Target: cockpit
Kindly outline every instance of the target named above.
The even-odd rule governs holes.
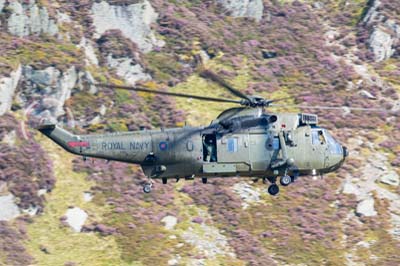
[[[329,150],[331,154],[343,154],[343,149],[342,147],[333,137],[326,129],[319,128],[315,128],[313,129],[312,130],[312,144],[315,145],[328,145]]]

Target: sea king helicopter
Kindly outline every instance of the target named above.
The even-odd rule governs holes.
[[[240,176],[258,178],[269,184],[268,193],[276,196],[279,192],[278,179],[281,186],[288,186],[300,176],[309,175],[320,175],[337,170],[344,162],[349,153],[346,147],[342,146],[326,129],[319,127],[317,115],[304,113],[268,113],[265,109],[271,106],[280,106],[274,103],[288,98],[271,100],[255,96],[246,95],[209,70],[204,70],[201,76],[221,85],[240,100],[226,99],[153,90],[138,86],[134,87],[103,84],[95,84],[96,86],[195,99],[205,101],[234,103],[241,106],[225,110],[207,126],[197,127],[183,126],[185,127],[154,130],[147,130],[89,135],[75,135],[54,124],[45,121],[39,126],[38,130],[69,152],[77,155],[136,164],[140,165],[148,180],[143,186],[143,192],[148,193],[152,191],[153,179],[161,179],[164,185],[169,179],[192,179],[198,175],[204,184],[212,177],[235,177]],[[330,107],[316,106],[321,109],[343,109],[343,107]],[[380,110],[364,108],[347,108],[351,110]]]

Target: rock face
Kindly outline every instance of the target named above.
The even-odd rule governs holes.
[[[118,76],[122,77],[126,82],[132,85],[134,85],[137,81],[141,80],[142,81],[151,80],[151,76],[148,74],[144,73],[144,70],[140,64],[134,64],[132,59],[128,58],[120,58],[116,59],[111,56],[113,55],[109,55],[107,58],[108,67],[115,69]]]
[[[370,37],[369,42],[370,47],[374,54],[375,60],[376,61],[382,61],[387,59],[391,57],[394,53],[394,49],[392,49],[392,48],[394,44],[394,40],[391,35],[382,28],[380,27],[376,27]]]
[[[48,11],[45,7],[39,8],[34,0],[30,0],[27,4],[25,0],[23,5],[19,2],[15,1],[9,3],[9,7],[12,12],[10,17],[8,20],[8,31],[12,34],[19,37],[24,37],[30,35],[38,35],[42,33],[52,36],[56,35],[58,32],[58,28],[55,21],[49,17]],[[0,5],[1,8],[1,2]]]
[[[0,79],[0,116],[4,114],[8,111],[10,110],[12,104],[12,100],[17,86],[20,80],[22,71],[21,65],[20,67],[19,65],[18,69],[10,74],[10,77]]]
[[[94,65],[98,66],[99,65],[99,61],[96,55],[95,50],[92,44],[86,38],[82,38],[81,43],[80,41],[79,47],[84,51],[86,59],[85,61],[86,65]]]
[[[125,37],[136,43],[143,52],[148,52],[152,50],[154,46],[163,46],[164,42],[156,39],[154,33],[151,29],[151,24],[155,22],[158,16],[149,2],[146,0],[141,3],[133,4],[126,6],[111,5],[105,1],[98,3],[94,3],[92,8],[93,24],[96,28],[96,32],[100,35],[109,30],[117,29],[121,31]]]
[[[217,0],[217,2],[230,12],[231,15],[235,17],[251,17],[255,19],[256,21],[260,21],[262,18],[264,9],[263,2],[262,0]]]
[[[364,16],[363,21],[363,22],[368,24],[369,23],[376,20],[382,20],[383,18],[381,14],[379,13],[378,8],[380,7],[381,3],[381,1],[379,0],[374,0],[372,1],[371,2],[370,7],[366,15]]]
[[[53,67],[49,67],[43,70],[35,70],[29,66],[23,67],[23,76],[28,86],[24,93],[28,93],[37,97],[34,97],[40,102],[33,115],[44,117],[51,119],[55,119],[65,113],[63,109],[64,102],[71,96],[71,91],[78,82],[79,74],[74,67],[69,68],[67,71],[63,72]],[[32,93],[39,88],[39,93]]]
[[[385,60],[393,56],[394,52],[395,52],[394,47],[400,40],[400,26],[394,21],[385,17],[386,16],[379,12],[382,7],[382,3],[378,0],[372,1],[372,3],[369,10],[365,16],[363,20],[364,24],[368,26],[373,26],[373,30],[368,42],[370,48],[374,55],[375,59],[377,62]]]

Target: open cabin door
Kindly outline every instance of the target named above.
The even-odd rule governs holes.
[[[249,149],[249,141],[248,134],[229,134],[222,136],[216,136],[216,143],[215,152],[216,156],[211,158],[209,162],[205,159],[206,163],[202,166],[204,171],[210,173],[224,173],[237,174],[241,172],[247,172],[250,170]]]

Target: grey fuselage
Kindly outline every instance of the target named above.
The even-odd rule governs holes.
[[[305,123],[301,124],[301,114],[276,114],[277,120],[273,123],[228,131],[216,131],[212,125],[208,127],[186,127],[161,130],[147,130],[119,133],[111,133],[91,135],[75,135],[55,125],[43,125],[38,129],[44,134],[69,152],[82,156],[139,164],[147,176],[154,178],[178,178],[199,176],[204,177],[246,176],[259,177],[271,177],[289,173],[294,165],[299,175],[321,174],[333,171],[340,167],[346,156],[346,149],[335,141],[326,130],[314,125]],[[211,143],[212,147],[208,146],[207,142]]]

